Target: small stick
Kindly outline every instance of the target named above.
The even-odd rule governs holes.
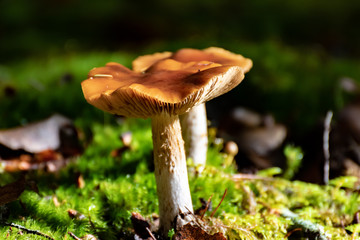
[[[325,161],[324,166],[324,183],[327,185],[329,181],[330,160],[329,144],[330,126],[333,113],[332,111],[328,111],[326,115],[326,117],[324,123],[323,143],[323,149]]]
[[[44,237],[51,240],[55,240],[55,239],[37,230],[32,230],[20,225],[13,223],[2,223],[7,226],[14,227],[25,232],[29,234],[32,234]]]
[[[146,229],[150,236],[152,240],[156,240],[155,236],[154,236],[148,227],[146,227]]]
[[[77,237],[74,233],[70,232],[67,233],[74,239],[77,240],[81,240],[81,238]]]
[[[294,232],[304,230],[301,228],[296,228],[292,230],[286,234],[284,238],[286,239],[290,237]]]
[[[225,189],[224,193],[221,200],[217,206],[213,211],[214,212],[212,212],[210,217],[213,217],[215,213],[223,201],[227,193],[227,189]]]
[[[253,174],[249,174],[237,173],[238,174],[234,174],[231,176],[232,180],[236,181],[245,180],[259,180],[268,181],[272,181],[276,180],[274,178],[258,176]]]
[[[214,195],[211,195],[208,200],[205,208],[203,213],[200,218],[202,220],[204,216],[210,205],[211,200],[213,196]]]

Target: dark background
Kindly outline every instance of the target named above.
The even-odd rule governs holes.
[[[339,113],[350,104],[359,104],[360,94],[360,0],[339,1],[315,0],[253,0],[249,1],[213,0],[156,0],[152,1],[138,0],[121,1],[117,0],[52,0],[0,0],[0,128],[9,128],[45,118],[54,113],[60,113],[72,119],[84,129],[95,122],[117,124],[115,118],[96,109],[85,101],[80,85],[91,68],[101,66],[110,61],[115,61],[130,67],[135,56],[162,51],[175,51],[180,48],[190,47],[202,49],[212,46],[221,47],[252,59],[254,64],[242,83],[230,92],[207,103],[207,113],[212,125],[220,128],[232,109],[241,106],[262,114],[271,114],[277,123],[283,124],[287,130],[287,142],[304,148],[310,168],[318,158],[318,166],[322,166],[318,153],[322,154],[322,139],[324,118],[329,109],[334,112],[333,122],[334,126],[339,122]],[[357,86],[357,90],[349,93],[341,86],[345,79]],[[341,143],[345,137],[340,137]]]
[[[28,61],[40,67],[49,56],[79,55],[94,52],[122,52],[131,53],[132,59],[139,55],[160,51],[174,51],[183,47],[205,48],[211,46],[218,46],[253,59],[254,66],[239,87],[224,96],[210,102],[208,112],[210,118],[216,123],[217,114],[225,114],[233,107],[241,105],[262,113],[270,113],[294,131],[300,132],[313,126],[331,109],[336,112],[346,103],[339,92],[339,80],[345,77],[359,81],[360,77],[359,67],[360,43],[360,0],[337,1],[314,0],[271,0],[234,1],[228,0],[176,0],[172,1],[162,0],[147,1],[143,0],[106,0],[102,1],[86,0],[57,0],[53,1],[37,0],[0,0],[0,86],[6,89],[17,73],[13,65]],[[86,78],[87,71],[96,66],[90,65],[88,70],[76,74],[69,69],[50,81],[74,80],[72,85],[58,87],[62,92],[75,94],[64,99],[62,93],[36,92],[30,93],[26,90],[20,94],[21,98],[2,99],[3,111],[18,109],[17,117],[10,118],[3,126],[20,124],[22,116],[29,121],[40,119],[53,112],[60,112],[72,118],[84,116],[84,111],[94,111],[84,100],[79,85],[80,81]],[[41,111],[19,110],[24,103],[31,105],[42,105]],[[120,63],[130,66],[131,60]]]
[[[236,40],[256,42],[272,39],[290,45],[303,45],[324,49],[332,55],[339,57],[357,57],[360,53],[360,40],[359,21],[360,4],[359,0],[332,1],[320,0],[316,1],[304,0],[287,1],[283,0],[254,0],[250,1],[212,0],[192,1],[188,0],[176,1],[156,0],[152,1],[138,0],[107,0],[101,1],[87,0],[57,0],[53,1],[37,0],[32,1],[22,0],[0,0],[0,56],[2,61],[14,60],[29,54],[40,54],[45,51],[59,51],[105,49],[110,50],[124,49],[129,50],[147,47],[151,44],[166,42],[178,43],[186,41],[195,45],[201,42],[205,45],[212,44],[225,45]]]

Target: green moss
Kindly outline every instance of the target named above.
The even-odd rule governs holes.
[[[37,183],[39,194],[27,189],[19,199],[2,207],[0,221],[19,224],[33,230],[38,230],[57,239],[63,239],[69,231],[80,237],[90,233],[102,239],[133,239],[130,218],[132,211],[136,211],[150,219],[153,213],[157,213],[158,209],[155,180],[152,170],[152,146],[150,120],[130,119],[123,120],[98,111],[84,101],[80,87],[80,83],[92,67],[102,65],[111,60],[129,64],[133,57],[126,54],[95,53],[91,54],[51,57],[41,60],[45,67],[38,62],[32,61],[20,63],[11,67],[2,67],[0,74],[2,79],[1,86],[14,85],[18,91],[16,96],[9,98],[1,95],[1,108],[9,116],[0,119],[0,124],[2,128],[16,125],[47,116],[56,110],[74,119],[77,127],[83,132],[92,132],[93,136],[83,155],[56,174],[40,172],[30,172],[26,178]],[[227,195],[212,219],[209,212],[205,214],[205,220],[216,230],[226,231],[228,239],[282,239],[303,220],[323,227],[325,234],[333,239],[351,239],[351,234],[358,235],[360,229],[352,220],[360,205],[360,198],[357,192],[357,179],[348,177],[331,180],[329,187],[272,177],[279,174],[281,169],[272,169],[261,172],[262,176],[256,179],[233,180],[232,175],[237,171],[234,165],[224,167],[224,154],[219,152],[223,146],[215,141],[215,133],[210,132],[210,147],[208,153],[208,166],[200,176],[189,174],[189,181],[195,210],[201,206],[199,198],[209,199],[212,195],[213,208],[220,203],[223,194],[227,189]],[[328,77],[334,79],[342,75],[345,70],[355,77],[356,62],[350,63],[338,60],[321,61],[321,57],[314,52],[305,57],[298,51],[271,44],[253,45],[249,43],[245,55],[253,58],[257,67],[249,78],[254,86],[258,86],[261,92],[270,97],[269,87],[272,87],[271,101],[265,101],[269,111],[281,109],[280,115],[287,111],[281,96],[294,95],[294,99],[301,104],[305,95],[307,102],[314,91],[313,84],[318,90],[323,84],[327,86],[324,91],[332,88],[330,83],[324,83]],[[284,174],[290,180],[299,165],[301,150],[296,148],[287,148],[288,167]],[[111,151],[123,147],[119,137],[123,132],[132,132],[133,140],[130,147],[117,157],[111,156]],[[0,239],[28,239],[27,234],[20,236],[15,228],[10,231],[9,226],[0,226]],[[1,185],[14,181],[20,174],[1,173],[0,178]],[[74,81],[63,85],[59,81],[64,73],[72,73]],[[33,79],[47,90],[56,87],[57,91],[48,91],[37,89],[29,79]],[[71,218],[68,213],[69,208],[77,211],[84,216],[80,218]],[[82,176],[85,182],[84,188],[77,188],[76,176]],[[283,215],[284,208],[292,211],[297,217],[292,219]],[[302,84],[300,90],[296,83],[300,78]],[[306,235],[306,230],[292,233]],[[39,106],[40,111],[34,111],[32,106]],[[321,81],[313,80],[321,76]],[[56,206],[55,197],[60,204]],[[300,68],[298,62],[304,63]],[[282,103],[274,107],[278,101]],[[320,109],[315,106],[314,111]]]
[[[148,169],[148,164],[151,154],[151,142],[150,125],[148,121],[127,120],[121,125],[103,125],[93,124],[94,140],[82,157],[55,176],[43,173],[32,174],[31,179],[39,183],[39,194],[28,190],[24,192],[19,200],[7,205],[10,210],[10,217],[4,220],[8,222],[13,222],[61,239],[69,230],[79,237],[89,233],[109,239],[114,239],[131,235],[130,212],[136,211],[147,217],[156,212],[158,207],[154,174]],[[343,189],[344,184],[332,186],[322,186],[295,181],[291,182],[280,178],[265,178],[233,181],[231,172],[209,165],[200,176],[190,175],[190,183],[193,201],[195,208],[200,207],[199,198],[208,199],[211,195],[214,208],[219,203],[226,188],[228,194],[213,217],[226,226],[227,236],[231,239],[280,239],[284,237],[295,223],[281,215],[281,210],[286,208],[296,213],[300,218],[323,226],[326,234],[346,238],[350,237],[340,224],[349,225],[360,203],[359,195],[351,191],[351,188]],[[122,146],[118,137],[123,131],[133,131],[133,147],[126,152],[120,160],[108,155],[111,150]],[[74,172],[83,175],[85,182],[85,187],[81,189],[76,186]],[[83,219],[71,219],[67,213],[67,209],[73,209],[84,215]],[[214,156],[219,161],[215,165],[221,166],[222,154],[212,149],[210,156]],[[0,230],[4,237],[9,231],[9,227],[1,227]],[[52,197],[56,197],[60,205],[56,207]],[[15,239],[15,229],[9,239]],[[209,219],[210,212],[204,216]],[[340,179],[331,181],[336,183]]]

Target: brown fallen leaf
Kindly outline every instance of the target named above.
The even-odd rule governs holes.
[[[121,158],[122,155],[126,150],[131,149],[129,147],[125,146],[118,148],[111,151],[110,156],[114,158]]]
[[[78,220],[82,220],[86,218],[84,214],[81,213],[76,210],[72,209],[68,209],[67,211],[70,218]]]
[[[136,235],[137,235],[142,239],[151,239],[151,235],[149,234],[152,232],[149,232],[151,228],[150,223],[143,217],[138,213],[137,212],[133,212],[131,217],[131,221]]]
[[[16,200],[17,200],[25,189],[26,187],[26,183],[25,176],[24,174],[21,178],[16,181],[1,187],[0,188],[0,206]]]
[[[212,235],[209,234],[201,228],[197,226],[194,226],[190,224],[186,224],[176,233],[173,239],[176,240],[226,240],[226,237],[221,233],[216,233]]]
[[[80,174],[78,174],[77,179],[77,187],[81,189],[85,187],[85,181],[82,175]]]
[[[55,151],[51,149],[48,149],[35,154],[34,156],[34,160],[37,162],[44,162],[59,159],[61,158],[60,154]]]
[[[54,172],[58,170],[62,167],[65,166],[70,159],[65,159],[61,154],[56,152],[52,150],[48,150],[35,154],[23,154],[19,156],[12,159],[2,160],[0,158],[0,164],[3,170],[7,172],[27,171],[32,170],[46,170],[49,172]]]

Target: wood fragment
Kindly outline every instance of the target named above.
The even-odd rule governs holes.
[[[68,233],[73,239],[77,240],[81,240],[82,239],[78,237],[74,234],[72,232],[68,232]]]
[[[1,223],[1,224],[12,227],[19,229],[19,230],[24,232],[28,234],[31,234],[41,236],[47,238],[45,239],[56,240],[50,236],[43,233],[37,230],[35,230],[29,229],[23,226],[13,223],[8,223],[5,222]]]
[[[146,227],[146,230],[149,234],[152,240],[156,240],[155,236],[154,236],[148,227]]]
[[[290,237],[294,232],[304,230],[301,228],[295,228],[293,229],[286,234],[284,238],[286,239]]]
[[[259,175],[249,174],[237,173],[232,175],[231,178],[233,181],[250,180],[257,180],[268,181],[272,181],[276,180],[274,178],[258,176]]]

